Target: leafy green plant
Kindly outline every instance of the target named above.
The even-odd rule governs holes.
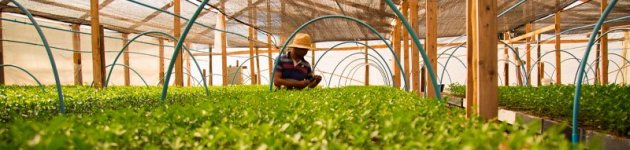
[[[582,127],[609,132],[621,136],[630,137],[630,87],[618,85],[584,85],[580,105],[580,111],[579,122]],[[520,87],[516,86],[504,87],[499,87],[499,106],[513,110],[523,111],[528,113],[561,121],[570,121],[572,114],[572,99],[574,94],[575,86],[571,85],[555,85],[551,86],[531,87]],[[465,96],[465,86],[462,85],[452,84],[449,89],[454,95]]]
[[[220,88],[212,88],[210,98],[205,96],[202,88],[173,88],[166,103],[159,103],[159,87],[110,87],[106,90],[97,91],[87,87],[66,87],[68,112],[65,116],[57,114],[55,109],[54,93],[43,93],[35,87],[1,87],[2,101],[0,105],[3,109],[1,114],[3,122],[0,126],[0,149],[66,149],[70,148],[79,149],[109,148],[118,149],[211,148],[215,149],[236,148],[279,149],[316,148],[320,147],[337,149],[358,148],[421,149],[497,149],[502,148],[523,149],[569,149],[570,144],[557,132],[550,132],[539,135],[532,127],[525,125],[514,126],[495,122],[487,122],[477,118],[466,118],[463,110],[446,107],[438,101],[422,99],[413,94],[387,87],[349,87],[329,89],[316,89],[301,91],[288,91],[282,90],[270,93],[263,86],[236,86]]]

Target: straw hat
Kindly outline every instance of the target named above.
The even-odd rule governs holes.
[[[290,45],[287,46],[291,48],[296,48],[307,49],[309,50],[313,48],[311,47],[312,41],[310,35],[303,33],[298,33],[295,37]]]

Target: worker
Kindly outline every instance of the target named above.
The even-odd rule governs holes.
[[[319,83],[321,81],[322,77],[318,75],[314,75],[313,71],[308,61],[305,60],[304,57],[308,52],[308,51],[312,49],[311,44],[312,44],[310,35],[302,33],[298,33],[290,45],[288,45],[288,53],[280,56],[279,61],[275,67],[274,84],[277,88],[297,89],[312,88],[316,87]]]

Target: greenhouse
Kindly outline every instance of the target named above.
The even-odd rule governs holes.
[[[391,149],[630,149],[630,0],[0,0],[0,149]]]

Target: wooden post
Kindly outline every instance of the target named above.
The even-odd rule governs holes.
[[[601,73],[600,70],[600,64],[599,66],[601,59],[601,40],[596,43],[596,50],[595,63],[596,61],[595,70],[595,75],[594,79],[593,84],[598,85],[600,82]]]
[[[419,52],[419,48],[412,44],[411,47],[412,47],[411,52],[412,79],[413,87],[412,85],[413,90],[416,94],[421,95],[420,88],[420,73]],[[415,30],[417,30],[419,26],[418,21],[418,0],[409,0],[410,13],[410,17],[411,25],[414,30],[414,32],[419,33]]]
[[[404,72],[407,79],[405,84],[409,86],[410,89],[411,87],[411,79],[412,81],[410,66],[409,61],[410,63],[409,57],[410,59],[410,48],[409,37],[410,37],[406,29],[401,31],[402,33],[403,39],[403,50],[404,54],[403,59],[400,60],[404,61],[402,63]],[[409,18],[409,0],[402,0],[402,12],[405,17]]]
[[[211,86],[213,86],[213,60],[212,45],[209,45],[209,59],[208,63],[209,61],[208,72],[208,82],[209,80],[208,84]]]
[[[82,85],[83,82],[82,69],[81,52],[80,54],[81,49],[80,30],[80,25],[78,24],[73,24],[72,23],[71,28],[73,32],[72,34],[73,42],[73,49],[74,51],[73,56],[74,84],[77,85]],[[2,63],[1,58],[0,59],[0,63]],[[1,33],[0,36],[1,38]],[[0,50],[1,51],[1,47]],[[1,52],[0,53],[1,56]]]
[[[438,30],[437,24],[438,14],[437,0],[425,0],[426,8],[426,44],[425,42],[426,47],[426,51],[430,61],[432,65],[424,65],[427,67],[431,67],[434,71],[434,76],[436,76],[437,68],[437,37],[437,28]],[[435,91],[433,86],[440,86],[438,85],[434,85],[430,82],[430,75],[426,75],[427,78],[423,79],[427,82],[426,91],[426,95],[430,98],[435,98]]]
[[[608,57],[608,36],[606,35],[602,35],[601,40],[601,60],[601,84],[603,85],[607,85],[608,83],[609,58]],[[603,13],[608,4],[608,0],[601,0],[600,11]],[[600,34],[606,33],[607,32],[609,28],[607,24],[602,24],[601,31],[600,29]]]
[[[540,81],[541,82],[543,81],[541,80],[540,79],[544,78],[545,75],[544,66],[545,65],[544,62],[539,62],[539,68],[538,75],[539,75],[538,77]],[[540,83],[539,86],[543,85],[544,84]]]
[[[622,56],[627,59],[628,57],[628,51],[630,47],[630,31],[626,31],[625,33],[624,31],[624,38],[623,45]],[[628,71],[629,69],[625,67],[629,65],[628,62],[624,61],[623,62],[622,77],[622,82],[625,86],[626,83],[628,83],[628,79],[626,79],[628,76]]]
[[[183,81],[183,50],[180,50],[175,59],[176,59],[175,64],[175,86],[179,86],[179,87],[183,86],[184,82]],[[174,27],[173,31],[174,37],[179,38],[180,38],[181,34],[181,27],[180,18],[174,16]],[[179,0],[175,0],[173,1],[174,5],[174,12],[177,16],[181,14],[181,1]],[[174,41],[174,45],[176,45],[178,41]]]
[[[254,36],[254,32],[255,32],[253,27],[249,27],[248,30],[249,35],[249,39],[250,39],[248,43],[249,45],[249,53],[250,61],[249,59],[250,79],[251,85],[255,85],[257,82],[256,83],[255,72],[255,65],[254,67],[255,59],[253,58],[254,56],[254,40],[256,39]],[[253,7],[252,2],[252,0],[248,0],[248,8],[250,8],[248,12],[249,12],[249,24],[254,24],[254,17],[253,19],[254,12],[252,8]]]
[[[476,0],[467,0],[467,23],[466,27],[467,31],[467,73],[466,96],[466,113],[468,117],[472,117],[476,112],[474,108],[477,104],[476,89],[476,77],[475,79],[476,74],[475,51],[476,53],[475,46],[476,40],[474,35],[476,35],[476,23],[473,23],[477,20],[476,17],[477,8],[476,4]]]
[[[516,53],[512,54],[514,55],[514,61],[516,61],[517,66],[515,67],[516,73],[517,85],[522,86],[523,81],[522,76],[522,67],[520,66],[523,66],[523,62],[520,60],[519,60],[517,56],[519,55],[519,51],[518,47],[514,47]]]
[[[475,20],[476,26],[474,38],[477,39],[473,42],[475,49],[477,58],[475,63],[477,67],[476,76],[477,83],[475,84],[477,90],[475,92],[476,98],[478,104],[477,111],[481,118],[488,120],[496,119],[498,112],[498,93],[497,76],[498,78],[497,69],[497,46],[498,40],[496,35],[497,27],[496,10],[497,12],[497,0],[474,0],[476,3],[476,22]]]
[[[99,11],[99,4],[98,0],[90,0],[91,23],[92,29],[91,27],[92,37],[92,53],[93,75],[93,84],[95,88],[99,89],[103,88],[105,70],[104,63],[103,49],[103,45],[101,38],[102,35],[99,17],[100,16]]]
[[[560,36],[561,28],[560,24],[561,20],[561,13],[560,11],[555,13],[555,64],[556,72],[555,70],[556,76],[556,85],[560,85],[562,84],[561,75],[562,75],[561,54],[560,49],[561,51],[561,34]]]
[[[205,78],[207,76],[207,72],[206,74],[207,70],[206,69],[202,69],[202,78]]]
[[[226,35],[225,31],[220,33],[221,37],[221,42],[220,46],[221,50],[222,66],[222,78],[223,82],[222,84],[223,86],[227,86],[228,84],[228,77],[227,54],[227,44]],[[222,24],[222,29],[226,29],[226,24],[225,19],[226,21],[225,15],[219,13],[220,18],[218,23]],[[221,7],[224,8],[224,6]]]
[[[164,78],[165,74],[164,65],[164,40],[162,39],[158,39],[159,45],[159,67],[159,84],[162,85],[164,84]]]
[[[531,76],[528,75],[532,73],[531,67],[532,64],[531,59],[531,44],[530,44],[532,40],[531,36],[526,38],[526,73],[524,73],[528,76],[525,77],[527,81],[527,85],[531,85]],[[527,23],[525,27],[525,32],[528,33],[532,32],[532,25],[531,23]]]
[[[541,47],[540,43],[541,39],[541,35],[539,34],[537,34],[536,39],[537,39],[536,44],[537,42],[536,52],[537,50],[537,55],[536,60],[540,59],[541,57]],[[542,72],[538,71],[538,75],[539,73],[537,80],[537,85],[540,86],[542,85],[542,78],[545,77],[539,74]],[[542,69],[540,65],[538,65],[538,69],[536,70],[540,70]]]
[[[366,65],[365,66],[365,86],[369,86],[370,85],[369,80],[370,76],[369,71],[369,65],[367,65],[368,63],[368,48],[369,47],[365,46],[365,58],[364,60]],[[368,41],[366,39],[365,44],[368,45]]]
[[[5,29],[3,27],[2,21],[0,21],[0,58],[0,64],[4,64],[4,54],[3,44],[4,40],[3,35],[3,30],[1,30],[1,29]],[[4,67],[0,67],[0,85],[5,85],[5,74]],[[2,18],[2,13],[0,10],[0,18]],[[76,72],[75,73],[76,75]],[[75,81],[76,83],[76,80]]]
[[[125,86],[129,86],[130,84],[130,69],[127,67],[125,67],[124,70],[124,84]],[[123,56],[123,61],[124,65],[129,66],[130,66],[129,57],[129,49],[128,47],[123,50],[124,51]],[[128,33],[122,33],[122,37],[123,45],[127,44],[129,42],[128,37]]]
[[[267,48],[268,58],[268,66],[269,78],[272,78],[273,64],[272,47],[273,49],[271,34],[267,34],[267,40],[268,46],[267,44],[268,50]],[[266,17],[267,27],[271,27],[271,10],[270,1],[272,0],[267,0],[267,6],[266,4],[267,10],[267,15]],[[313,61],[312,63],[314,63]]]
[[[509,61],[509,51],[507,45],[504,45],[504,55],[503,57],[506,62],[504,62],[504,86],[510,86],[510,75],[509,71],[510,65],[508,61]],[[510,39],[510,34],[511,33],[507,32],[505,33],[504,34],[504,40],[506,40]],[[515,66],[515,69],[518,70],[518,66]],[[516,75],[518,76],[518,71]]]
[[[392,36],[392,39],[394,51],[394,57],[400,59],[401,53],[401,20],[397,19],[396,18],[396,22]],[[399,89],[401,86],[401,69],[398,65],[396,61],[396,59],[392,59],[392,64],[394,67],[394,75],[393,79],[394,81],[393,85],[394,87]]]
[[[426,69],[426,65],[425,65],[423,66],[422,66],[420,70],[421,70],[420,73],[421,78],[420,79],[421,81],[420,86],[421,84],[420,89],[421,87],[420,91],[424,93],[426,93],[427,86],[424,85],[427,85],[426,79],[427,79]]]
[[[186,72],[188,73],[187,78],[187,86],[191,86],[192,85],[191,82],[191,74],[192,76],[190,61],[191,60],[193,56],[189,55],[184,55],[186,56],[185,58],[187,59],[182,59],[186,61]],[[191,43],[190,42],[186,42],[185,44],[187,48],[190,48],[191,47]]]

